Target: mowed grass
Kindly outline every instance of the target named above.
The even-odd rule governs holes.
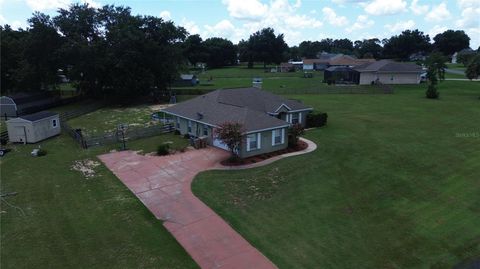
[[[310,154],[284,159],[262,168],[239,171],[211,171],[200,174],[193,182],[193,192],[225,219],[244,237],[281,268],[450,268],[457,264],[480,258],[480,83],[447,81],[439,83],[440,100],[424,99],[425,85],[397,86],[395,95],[298,95],[290,96],[329,114],[328,126],[308,131],[305,136],[317,143],[318,149]]]
[[[121,146],[99,147],[83,150],[68,136],[62,135],[40,143],[41,147],[47,150],[48,154],[43,157],[34,158],[30,156],[31,150],[39,145],[9,145],[13,150],[1,159],[1,193],[18,192],[16,196],[4,197],[1,206],[1,245],[0,268],[189,268],[198,268],[191,258],[162,225],[124,185],[103,165],[94,168],[96,176],[86,179],[80,172],[72,170],[71,166],[78,160],[87,160],[98,161],[97,155]],[[143,140],[139,140],[126,144],[129,148],[135,150],[154,151],[159,144],[170,141],[176,147],[183,143],[178,136],[163,135]]]
[[[119,124],[127,124],[131,127],[144,127],[159,124],[159,121],[151,121],[151,114],[157,111],[146,105],[137,105],[139,106],[121,107],[106,107],[70,120],[67,122],[74,128],[81,128],[84,134],[88,136],[99,135],[107,132],[111,132],[117,130]]]

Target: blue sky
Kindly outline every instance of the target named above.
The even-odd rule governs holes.
[[[199,34],[204,38],[215,36],[225,37],[235,42],[247,38],[251,33],[264,27],[273,27],[277,33],[283,33],[288,44],[295,45],[304,40],[319,40],[326,37],[337,38],[348,38],[352,40],[376,37],[381,39],[401,32],[406,29],[419,29],[431,36],[449,29],[462,29],[471,37],[471,47],[475,49],[480,45],[480,0],[287,0],[140,0],[136,1],[130,0],[0,0],[0,24],[8,23],[15,28],[28,26],[26,20],[36,10],[55,16],[56,9],[67,6],[73,2],[86,2],[94,6],[109,4],[129,6],[134,14],[146,14],[162,17],[184,27],[192,34]]]

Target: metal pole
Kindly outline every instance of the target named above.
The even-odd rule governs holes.
[[[123,146],[123,150],[126,150],[126,146],[124,134],[124,130],[122,130],[122,136]]]

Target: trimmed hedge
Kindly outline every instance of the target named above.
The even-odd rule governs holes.
[[[308,113],[306,119],[306,127],[308,128],[317,127],[321,127],[327,124],[328,113]]]

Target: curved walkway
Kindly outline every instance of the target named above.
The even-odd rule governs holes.
[[[315,150],[316,146],[312,141],[304,140],[309,144],[309,148],[303,151],[281,155],[255,164],[238,167],[221,167],[220,162],[229,156],[229,152],[214,147],[198,150],[191,150],[183,153],[160,157],[139,155],[132,151],[126,151],[110,153],[98,156],[101,161],[129,188],[158,219],[163,220],[163,224],[176,239],[185,249],[201,268],[253,268],[264,269],[277,268],[272,262],[251,245],[211,209],[191,193],[191,183],[196,174],[202,171],[213,169],[245,169],[268,164],[285,157],[307,153]]]

